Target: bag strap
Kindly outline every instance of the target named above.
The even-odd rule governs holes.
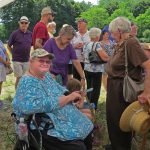
[[[98,42],[94,42],[92,46],[92,51],[95,51],[100,59],[101,59],[96,49]]]
[[[127,49],[126,47],[127,43],[126,45],[127,41],[126,40],[125,45],[125,74],[128,75],[128,62]]]

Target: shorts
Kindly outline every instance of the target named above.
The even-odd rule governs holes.
[[[6,70],[4,65],[0,65],[0,82],[6,81]]]
[[[21,77],[27,72],[29,67],[29,63],[27,62],[19,62],[13,61],[13,68],[14,76],[17,77]]]

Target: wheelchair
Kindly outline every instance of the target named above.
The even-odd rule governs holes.
[[[28,130],[28,142],[26,141],[20,140],[18,135],[16,135],[16,142],[14,147],[13,150],[45,150],[42,145],[42,132],[46,132],[48,130],[53,128],[54,127],[52,122],[48,116],[46,114],[42,113],[38,113],[36,114],[28,116],[30,117],[25,118],[25,123],[27,124]],[[11,115],[15,121],[16,125],[19,124],[19,120],[17,118],[15,113],[12,113]],[[35,130],[31,130],[31,122],[33,126],[34,125],[36,129]],[[41,126],[41,122],[44,122],[45,124],[45,126]],[[39,129],[42,128],[43,128],[43,131]]]

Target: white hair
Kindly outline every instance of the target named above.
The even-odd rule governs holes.
[[[109,31],[112,32],[117,32],[118,31],[122,33],[130,33],[131,29],[131,23],[127,18],[123,17],[118,17],[116,18],[110,22],[109,27]]]
[[[52,26],[56,26],[56,23],[53,21],[49,23],[48,22],[47,27]]]
[[[101,29],[97,28],[92,28],[89,30],[89,34],[90,38],[94,38],[99,37],[101,33]]]

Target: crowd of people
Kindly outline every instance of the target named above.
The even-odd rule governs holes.
[[[148,45],[140,43],[137,38],[137,26],[126,18],[124,17],[118,17],[111,21],[109,25],[105,26],[102,30],[94,27],[88,30],[88,24],[87,20],[82,18],[77,20],[77,31],[70,25],[64,24],[56,37],[56,24],[54,21],[55,12],[49,7],[44,7],[41,12],[41,19],[34,27],[33,32],[28,30],[30,23],[29,19],[25,16],[22,16],[18,22],[19,28],[10,35],[8,42],[7,47],[12,57],[13,72],[16,79],[15,85],[16,93],[12,103],[14,111],[18,120],[21,116],[25,118],[28,116],[39,113],[42,114],[44,113],[53,124],[53,128],[50,128],[46,131],[40,128],[43,140],[43,146],[45,150],[92,150],[92,132],[94,128],[92,121],[92,114],[89,108],[84,107],[84,103],[86,94],[85,89],[94,88],[91,92],[87,93],[87,97],[90,102],[94,104],[94,109],[98,110],[98,102],[100,95],[101,87],[101,83],[103,83],[106,93],[106,116],[109,139],[111,144],[107,146],[107,150],[130,150],[132,134],[131,132],[122,132],[119,126],[119,121],[122,113],[130,103],[126,102],[123,96],[123,81],[125,74],[125,46],[127,50],[128,60],[128,73],[131,78],[137,81],[141,80],[144,74],[145,78],[144,87],[144,91],[137,97],[140,103],[146,103],[150,97],[150,49]],[[6,67],[10,65],[10,60],[4,44],[0,40],[0,92],[1,94],[2,84],[6,79]],[[105,63],[92,63],[89,59],[89,54],[94,50],[97,54]],[[39,140],[37,131],[31,122],[30,130],[37,140]],[[34,144],[31,140],[29,149],[36,150]],[[15,150],[21,150],[17,146]],[[40,124],[44,124],[43,119]],[[34,50],[31,50],[32,45]],[[2,106],[2,100],[0,104]]]

